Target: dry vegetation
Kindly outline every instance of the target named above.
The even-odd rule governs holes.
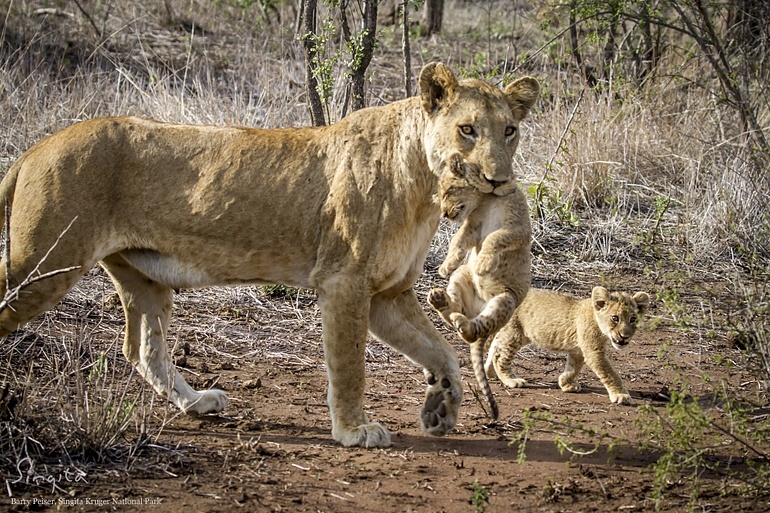
[[[545,95],[525,125],[515,166],[532,202],[535,233],[533,272],[537,286],[567,289],[582,295],[597,282],[649,290],[657,304],[646,326],[658,340],[686,341],[688,349],[730,367],[743,385],[737,390],[714,379],[713,388],[723,398],[718,409],[686,412],[688,402],[672,399],[667,412],[660,412],[660,440],[681,435],[682,446],[652,445],[653,450],[685,455],[695,447],[699,460],[671,460],[670,475],[663,472],[661,492],[692,468],[714,470],[706,442],[711,433],[681,427],[671,419],[687,416],[728,426],[729,455],[748,465],[740,495],[766,497],[770,490],[767,446],[770,300],[770,236],[768,159],[748,143],[737,111],[721,98],[713,70],[690,41],[677,40],[660,56],[656,78],[641,86],[620,73],[597,89],[586,88],[555,10],[545,2],[447,1],[442,37],[410,39],[413,77],[424,63],[439,59],[462,73],[497,83],[525,73],[540,78]],[[296,34],[297,2],[182,1],[64,2],[26,0],[0,3],[0,174],[34,142],[77,121],[98,116],[135,114],[168,121],[272,127],[310,124],[305,97],[304,55]],[[0,472],[10,497],[41,490],[65,494],[87,476],[172,474],[198,458],[195,446],[172,443],[161,436],[178,415],[143,386],[120,356],[123,318],[110,281],[96,269],[59,306],[4,341],[0,350]],[[284,372],[321,365],[320,322],[312,292],[278,288],[184,291],[178,295],[170,338],[178,362],[198,387],[211,385],[210,375],[237,368],[246,374],[251,361],[265,361]],[[400,28],[381,23],[377,49],[369,69],[368,104],[379,105],[403,97]],[[434,283],[452,228],[442,225],[418,289],[421,295]],[[345,87],[344,58],[332,65],[334,79],[329,112],[339,117]],[[665,386],[685,391],[712,387],[706,374],[683,372]],[[368,365],[407,365],[387,348],[371,344]],[[764,91],[758,92],[754,106],[761,124],[770,120]],[[539,417],[514,426],[525,431],[555,419]],[[579,429],[560,429],[567,436],[580,436]],[[671,354],[668,342],[662,345],[662,359]],[[328,48],[343,48],[331,35]]]

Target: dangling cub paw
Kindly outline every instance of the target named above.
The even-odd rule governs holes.
[[[466,342],[471,343],[475,342],[479,337],[476,325],[464,315],[460,313],[452,313],[450,316],[451,321],[462,337]]]
[[[429,290],[428,301],[431,306],[435,309],[440,312],[445,310],[449,308],[449,299],[447,294],[444,289],[434,289]]]

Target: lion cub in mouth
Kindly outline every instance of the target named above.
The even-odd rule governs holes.
[[[471,360],[477,381],[490,406],[492,419],[497,419],[498,410],[484,370],[484,349],[487,341],[504,326],[526,294],[531,280],[530,269],[531,228],[527,200],[515,182],[507,194],[502,196],[480,192],[455,171],[446,171],[441,176],[439,186],[442,213],[447,219],[462,224],[450,243],[447,257],[439,268],[442,278],[451,275],[446,289],[432,289],[427,300],[441,315],[445,321],[456,328],[464,340],[471,345]],[[470,250],[467,262],[463,262]]]
[[[565,371],[559,376],[558,382],[561,389],[566,392],[576,392],[581,389],[576,377],[585,363],[595,372],[607,390],[611,403],[630,404],[631,398],[620,377],[610,364],[606,354],[608,342],[618,350],[629,343],[636,330],[639,319],[649,305],[650,297],[646,292],[637,292],[633,295],[623,292],[609,292],[605,287],[593,287],[591,298],[579,300],[551,291],[531,289],[513,314],[510,320],[498,333],[491,346],[485,366],[486,374],[490,378],[497,374],[505,385],[512,388],[526,386],[526,381],[516,376],[511,369],[512,360],[520,348],[530,343],[534,343],[545,349],[568,354]]]

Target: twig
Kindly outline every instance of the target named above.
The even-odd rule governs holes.
[[[20,292],[24,289],[37,282],[74,270],[78,269],[82,266],[72,266],[47,272],[43,274],[39,274],[40,267],[47,259],[51,253],[57,246],[62,237],[66,234],[78,217],[76,216],[69,224],[59,235],[56,240],[46,253],[22,282],[16,287],[10,288],[10,282],[6,281],[6,290],[5,295],[0,302],[0,312],[9,307],[12,302],[17,300]],[[10,276],[10,261],[9,254],[10,236],[7,234],[5,251],[6,259],[6,270],[7,276]],[[10,226],[10,218],[6,217],[6,225]],[[6,201],[6,213],[10,212]],[[5,233],[9,233],[8,228]]]
[[[541,179],[538,183],[535,192],[535,211],[537,219],[542,219],[543,217],[541,202],[542,202],[543,186],[557,154],[562,146],[571,125],[574,119],[580,104],[584,96],[585,88],[582,88],[576,103],[570,115],[558,142],[547,164],[543,175]]]

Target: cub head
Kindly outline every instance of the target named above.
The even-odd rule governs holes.
[[[516,80],[501,90],[477,79],[467,79],[459,81],[448,67],[440,63],[430,63],[422,69],[419,79],[419,87],[422,106],[427,114],[428,122],[424,141],[430,169],[438,175],[447,169],[466,180],[481,192],[504,195],[514,191],[515,183],[512,162],[519,140],[519,123],[527,117],[539,94],[540,88],[536,78],[526,77]]]
[[[635,332],[640,318],[650,303],[650,296],[644,292],[638,292],[632,295],[624,292],[610,293],[606,288],[596,286],[592,291],[592,301],[594,309],[594,317],[601,331],[608,337],[615,348],[620,349],[628,344]]]
[[[476,209],[480,202],[481,198],[481,193],[469,184],[467,180],[447,171],[441,174],[439,181],[439,190],[440,206],[442,214],[445,218],[459,224],[463,222],[472,211]]]

